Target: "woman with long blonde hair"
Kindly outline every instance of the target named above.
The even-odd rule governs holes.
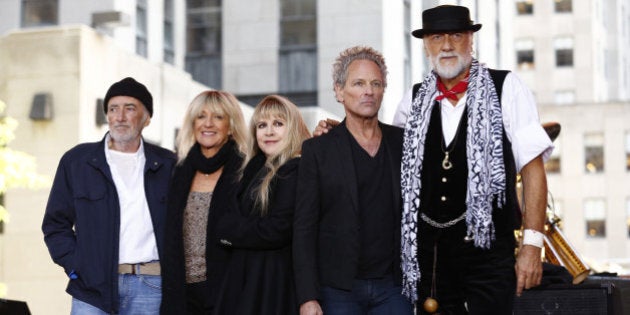
[[[232,255],[217,305],[217,314],[297,314],[298,310],[292,271],[292,254],[291,250],[292,228],[298,165],[302,142],[311,136],[297,107],[286,98],[278,95],[271,95],[264,98],[256,107],[250,123],[250,137],[246,159],[242,172],[234,209],[221,220],[218,231],[221,243],[234,250]]]
[[[220,217],[230,208],[232,197],[237,188],[239,171],[243,161],[244,149],[247,144],[247,133],[239,102],[232,94],[224,91],[209,90],[201,93],[192,100],[186,112],[177,140],[178,161],[173,173],[169,194],[165,232],[165,247],[162,254],[161,267],[163,296],[161,314],[212,314],[213,308],[229,257],[229,251],[218,243],[215,231]]]

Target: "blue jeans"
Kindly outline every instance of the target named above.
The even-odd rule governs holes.
[[[393,314],[400,315],[409,315],[413,314],[412,305],[402,294],[402,288],[394,283],[390,276],[383,279],[370,279],[366,280],[358,279],[354,279],[352,290],[350,291],[328,287],[321,287],[321,306],[324,314],[329,315],[389,315]]]
[[[156,276],[144,275],[120,274],[118,277],[119,299],[119,315],[150,315],[159,314],[161,299],[161,276]],[[89,304],[73,298],[72,303],[71,315],[105,315],[109,314],[100,309]]]

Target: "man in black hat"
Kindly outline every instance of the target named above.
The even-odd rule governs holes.
[[[42,226],[45,241],[53,261],[63,267],[69,279],[66,291],[73,297],[71,314],[158,314],[161,300],[161,283],[159,258],[163,242],[163,226],[165,222],[167,190],[172,168],[176,161],[173,152],[143,141],[142,130],[149,125],[153,112],[152,96],[145,86],[132,78],[126,78],[113,84],[107,91],[104,102],[104,110],[108,118],[109,131],[100,142],[79,144],[64,154],[61,158],[47,204]]]
[[[543,162],[554,147],[540,124],[533,95],[514,73],[487,68],[472,56],[473,34],[482,27],[472,22],[467,7],[444,5],[426,10],[422,14],[423,28],[413,31],[412,35],[423,40],[425,51],[433,67],[432,71],[402,99],[394,119],[394,125],[404,126],[405,132],[401,170],[401,185],[404,205],[402,231],[402,265],[404,277],[403,293],[424,307],[423,312],[432,313],[437,309],[442,314],[511,314],[514,296],[539,284],[542,276],[541,253],[547,190]],[[522,175],[525,206],[521,216],[515,188],[517,173]],[[514,254],[515,246],[514,229],[522,225],[524,229],[524,240],[515,259]]]

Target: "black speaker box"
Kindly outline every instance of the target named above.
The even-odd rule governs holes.
[[[630,315],[630,277],[606,276],[589,276],[584,282],[585,284],[596,283],[609,283],[613,285],[612,300],[612,313],[608,314],[621,315]]]
[[[31,314],[25,301],[21,301],[9,300],[5,299],[0,299],[0,315],[31,315]]]
[[[614,285],[610,282],[601,282],[599,283],[585,283],[577,285],[569,284],[561,284],[549,285],[543,288],[524,291],[521,296],[515,298],[513,314],[518,315],[558,315],[562,314],[573,315],[605,315],[616,314],[613,310],[613,298]]]
[[[514,314],[562,314],[579,315],[583,314],[594,315],[604,314],[609,315],[630,315],[630,278],[622,277],[589,276],[583,283],[578,285],[566,284],[550,284],[540,288],[524,291],[521,297],[515,297]]]

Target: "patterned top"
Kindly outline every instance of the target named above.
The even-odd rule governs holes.
[[[212,197],[212,192],[202,192],[190,191],[184,211],[183,226],[183,235],[185,263],[186,283],[194,283],[201,282],[206,280],[206,242],[209,208]]]

